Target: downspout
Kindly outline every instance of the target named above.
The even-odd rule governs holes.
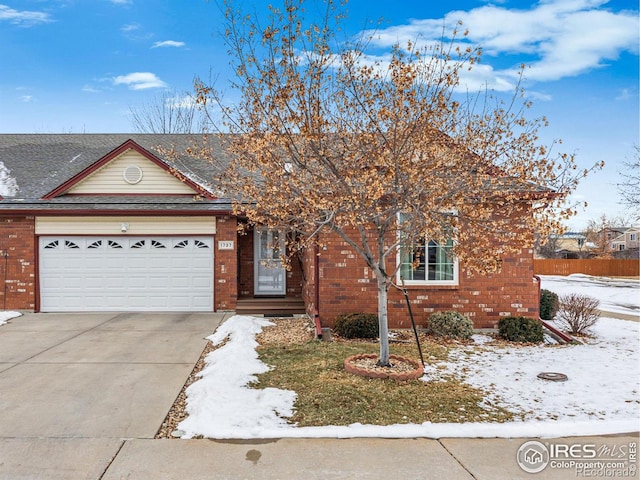
[[[322,338],[322,328],[320,320],[319,309],[319,298],[320,300],[319,285],[320,278],[319,271],[319,260],[320,250],[317,241],[314,244],[314,312],[313,312],[317,338]]]
[[[7,270],[8,254],[6,250],[1,254],[4,258],[3,284],[3,310],[5,310],[6,312],[7,298]]]
[[[538,314],[538,320],[542,323],[543,327],[550,331],[552,335],[560,341],[567,343],[582,343],[563,332],[544,320]],[[538,305],[540,305],[541,295],[541,278],[537,275],[533,275],[537,282],[538,288]]]

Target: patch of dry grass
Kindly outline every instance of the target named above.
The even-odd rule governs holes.
[[[483,392],[452,378],[442,381],[425,383],[419,380],[410,382],[362,378],[346,372],[343,365],[345,358],[359,353],[378,353],[378,342],[337,339],[333,342],[313,341],[313,325],[307,318],[268,319],[275,324],[266,328],[255,338],[260,344],[258,350],[261,360],[274,368],[270,371],[259,376],[259,382],[251,386],[258,388],[270,387],[294,390],[298,396],[295,404],[296,414],[289,420],[301,426],[347,425],[354,423],[381,425],[432,422],[504,422],[513,419],[512,413],[498,407],[482,408]],[[186,399],[185,389],[198,378],[198,374],[203,368],[206,355],[223,344],[214,347],[210,342],[206,347],[157,434],[155,438],[172,438],[171,433],[187,415],[185,411]],[[449,348],[463,347],[465,342],[438,340],[423,334],[419,337],[426,363],[437,363],[447,358]],[[419,356],[412,331],[396,331],[391,346],[391,353],[418,360]]]
[[[356,423],[383,425],[408,423],[437,422],[504,422],[512,419],[512,414],[498,407],[488,409],[480,406],[484,393],[455,379],[425,383],[419,380],[408,382],[363,378],[346,372],[343,365],[344,359],[349,356],[361,353],[378,353],[378,343],[341,341],[335,342],[325,342],[311,341],[303,344],[277,345],[263,345],[258,350],[261,360],[272,367],[271,371],[259,376],[259,382],[254,388],[271,387],[294,390],[298,396],[295,405],[296,414],[290,420],[300,426],[345,425]],[[426,362],[446,359],[447,347],[433,342],[421,344]],[[419,360],[416,344],[391,345],[391,353]]]

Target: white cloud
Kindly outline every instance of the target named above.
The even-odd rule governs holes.
[[[126,5],[131,4],[134,2],[131,0],[110,0],[111,3],[118,5]]]
[[[121,26],[120,30],[124,33],[130,33],[136,31],[140,29],[140,25],[138,24],[126,24],[122,26]]]
[[[534,57],[525,75],[529,80],[549,81],[577,75],[602,66],[609,60],[614,60],[624,51],[638,53],[638,12],[625,11],[613,12],[605,8],[606,0],[542,0],[529,10],[487,5],[467,11],[451,11],[440,19],[423,19],[413,20],[407,25],[395,26],[372,33],[374,46],[387,47],[397,43],[401,45],[410,41],[424,43],[441,38],[444,29],[446,36],[454,29],[460,20],[463,24],[458,30],[468,29],[469,35],[464,39],[456,39],[482,48],[486,58],[503,54],[522,54]],[[514,79],[518,70],[514,68],[495,72],[497,82],[500,77]]]
[[[34,97],[31,95],[22,95],[20,98],[21,101],[27,103],[32,101]]]
[[[635,94],[631,89],[627,88],[623,88],[615,98],[615,100],[620,101],[626,101],[632,99],[635,95]]]
[[[6,5],[0,4],[0,21],[8,21],[13,24],[25,27],[33,26],[38,24],[51,22],[52,20],[48,13],[33,11],[18,11]]]
[[[462,69],[459,70],[459,75],[460,85],[456,90],[463,93],[468,92],[474,92],[486,89],[503,92],[512,92],[516,87],[516,83],[517,79],[511,73],[507,73],[495,71],[493,67],[487,64],[475,64],[472,70]],[[390,67],[391,55],[389,54],[374,55],[370,54],[363,54],[357,58],[357,64],[361,67],[370,67],[378,71],[383,75],[389,71]],[[444,71],[454,66],[448,65],[444,60],[440,60],[430,65],[429,69]],[[337,67],[339,62],[339,58],[335,58],[333,64]],[[302,59],[302,61],[307,61],[307,59]]]
[[[84,92],[91,93],[98,93],[102,91],[98,89],[92,86],[92,85],[87,84],[82,87],[82,91]]]
[[[185,46],[185,43],[180,41],[166,40],[167,41],[155,42],[152,47],[152,48],[165,47],[181,47]]]
[[[127,85],[132,90],[140,90],[154,88],[164,88],[168,85],[164,82],[153,73],[149,72],[135,72],[126,75],[118,76],[113,79],[113,83],[116,85]]]
[[[196,98],[192,95],[188,94],[178,95],[166,99],[165,104],[170,107],[177,108],[183,108],[188,109],[193,108],[197,106]]]

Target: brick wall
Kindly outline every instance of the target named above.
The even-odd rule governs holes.
[[[214,262],[215,268],[214,279],[215,283],[214,288],[214,294],[215,310],[234,310],[236,306],[238,287],[238,261],[236,249],[230,250],[218,250],[218,241],[232,240],[237,249],[238,245],[237,226],[237,221],[235,217],[223,216],[225,217],[217,217],[215,241],[215,255]]]
[[[303,288],[304,279],[303,271],[304,255],[294,255],[290,262],[290,267],[287,273],[287,295],[294,297],[301,297]]]
[[[0,309],[9,310],[35,310],[35,254],[36,250],[35,225],[35,217],[2,217],[0,221],[0,250],[3,255],[6,251],[7,259],[0,255],[0,305]]]
[[[458,286],[407,286],[416,323],[420,326],[426,326],[430,314],[436,311],[456,310],[471,317],[476,328],[494,328],[501,317],[512,315],[538,317],[538,286],[533,277],[533,249],[523,248],[516,254],[503,257],[501,272],[491,275],[469,275],[461,264]],[[323,234],[322,243],[327,247],[320,249],[319,259],[320,291],[319,309],[322,326],[333,326],[336,316],[342,313],[361,311],[377,313],[377,284],[374,274],[351,248],[335,234]],[[393,287],[389,292],[388,312],[390,328],[409,328],[411,324],[404,295]],[[312,280],[311,258],[305,266],[308,279]],[[307,297],[312,298],[312,285],[307,285]],[[394,257],[390,262],[388,271],[393,271]]]

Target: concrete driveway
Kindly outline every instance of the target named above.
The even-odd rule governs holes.
[[[147,439],[153,438],[207,343],[205,337],[213,332],[226,314],[200,313],[65,313],[61,314],[28,314],[14,319],[0,328],[0,478],[33,478],[28,475],[22,477],[14,470],[15,477],[7,476],[7,468],[21,464],[37,470],[38,459],[48,458],[47,462],[61,462],[61,469],[67,460],[70,468],[82,468],[82,464],[104,470],[126,438]],[[85,478],[75,470],[67,470],[68,478]],[[75,439],[83,439],[81,449]],[[98,478],[88,474],[86,478]]]

